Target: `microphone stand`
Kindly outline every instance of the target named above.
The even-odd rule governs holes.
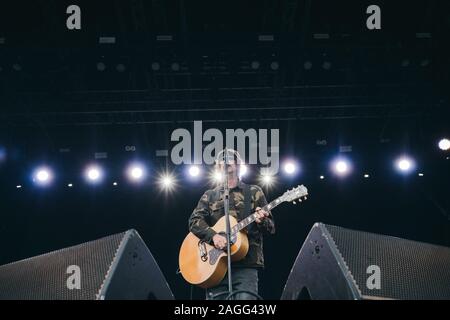
[[[227,250],[228,276],[228,296],[231,296],[233,292],[232,284],[231,267],[231,231],[229,215],[229,197],[228,174],[228,157],[225,152],[224,157],[224,211],[226,223],[226,228]]]

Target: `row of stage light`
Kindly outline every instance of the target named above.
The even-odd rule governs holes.
[[[42,166],[35,169],[32,175],[32,181],[39,186],[47,186],[51,184],[54,179],[54,174],[52,169],[46,166]],[[342,177],[349,175],[352,171],[352,163],[349,158],[339,157],[330,162],[330,168],[332,173],[337,176]],[[140,163],[131,163],[126,170],[126,175],[129,180],[134,183],[138,183],[143,181],[148,177],[146,167]],[[87,167],[83,174],[86,181],[91,184],[99,184],[103,181],[104,175],[104,169],[99,165],[92,165]],[[416,171],[416,162],[410,157],[405,155],[396,159],[394,166],[401,174],[409,174]],[[169,173],[163,173],[158,176],[157,181],[161,188],[168,190],[172,189],[176,183],[176,179],[174,175]],[[286,160],[282,165],[282,171],[287,176],[294,176],[301,171],[298,162],[294,160]],[[193,179],[200,179],[203,173],[202,167],[197,165],[189,165],[186,170],[187,176]],[[269,186],[275,182],[275,175],[263,174],[259,176],[261,185]],[[222,173],[214,171],[208,175],[212,183],[219,183],[222,179]],[[450,140],[446,139],[442,139],[439,143],[439,149],[446,151],[450,150]],[[241,163],[239,173],[241,177],[245,176],[248,172],[248,166]],[[370,178],[370,173],[364,173],[363,178]],[[67,182],[67,186],[72,187],[75,185],[71,182]],[[325,180],[325,175],[320,175],[318,179]],[[424,172],[418,172],[418,176],[423,176]],[[117,186],[119,182],[115,181],[112,185]],[[23,185],[17,185],[16,188],[20,189]]]
[[[52,184],[55,175],[52,169],[46,166],[42,166],[35,169],[32,175],[32,179],[33,183],[39,186],[48,186]],[[352,162],[347,158],[340,157],[332,161],[330,165],[331,172],[335,175],[341,177],[348,176],[352,171]],[[126,169],[126,175],[129,181],[133,183],[138,183],[144,181],[148,176],[147,171],[145,166],[139,163],[133,163]],[[100,184],[104,181],[105,173],[104,169],[99,165],[91,165],[86,168],[84,172],[84,178],[87,183],[96,185]],[[411,157],[403,156],[396,160],[394,166],[401,174],[408,174],[414,172],[416,168],[415,162]],[[172,189],[176,183],[176,177],[170,173],[161,173],[157,178],[158,183],[162,189]],[[289,176],[295,176],[301,171],[298,163],[293,160],[288,160],[283,163],[281,168],[284,175]],[[197,180],[203,176],[203,171],[201,166],[195,165],[189,165],[186,169],[186,174],[190,179]],[[275,182],[275,175],[261,174],[259,178],[262,185],[269,186]],[[222,180],[222,176],[221,172],[214,171],[208,174],[208,176],[212,183],[218,183]],[[245,176],[248,172],[248,166],[241,164],[239,172],[241,177]],[[363,178],[370,178],[370,173],[364,173]],[[71,182],[67,182],[67,187],[72,187],[75,185]],[[321,174],[318,178],[322,180],[326,177]],[[118,182],[114,181],[112,186],[117,186]],[[423,172],[419,172],[417,176],[423,176]],[[20,189],[23,185],[17,185],[16,188]]]

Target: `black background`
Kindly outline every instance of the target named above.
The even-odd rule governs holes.
[[[261,278],[261,295],[268,299],[278,299],[295,258],[311,226],[318,221],[345,227],[449,246],[449,154],[436,148],[439,138],[449,136],[448,105],[448,62],[447,48],[450,17],[443,1],[376,2],[382,9],[382,31],[368,31],[365,27],[365,3],[326,1],[277,2],[273,1],[181,2],[112,1],[78,2],[82,10],[82,31],[66,31],[65,1],[18,1],[0,4],[0,37],[7,39],[0,47],[0,147],[4,157],[0,157],[0,264],[6,263],[133,228],[137,229],[157,260],[177,298],[189,298],[190,288],[176,273],[178,249],[187,231],[187,219],[208,184],[207,178],[197,182],[187,180],[184,169],[154,155],[157,149],[171,148],[170,133],[177,127],[192,128],[192,120],[204,120],[204,128],[280,128],[280,160],[295,156],[301,164],[301,173],[292,179],[279,175],[277,185],[266,192],[270,201],[292,186],[303,183],[311,190],[309,200],[297,206],[286,204],[274,211],[278,234],[265,240],[266,269]],[[88,186],[81,178],[82,170],[97,151],[108,152],[108,159],[98,161],[106,168],[105,182],[98,186]],[[352,145],[352,153],[344,154],[353,160],[354,169],[349,178],[334,178],[327,167],[342,145]],[[123,168],[133,158],[145,162],[149,169],[148,181],[138,186],[131,185],[124,177]],[[55,183],[48,188],[39,189],[29,180],[32,169],[43,162],[55,168]],[[409,176],[401,176],[394,170],[393,163],[397,156],[406,152],[417,160],[417,170]],[[177,175],[178,187],[168,195],[157,188],[156,176],[166,169]],[[116,45],[99,45],[97,39],[104,35],[117,37]],[[256,41],[258,34],[275,34],[275,41],[267,44]],[[157,34],[173,34],[173,42],[164,43],[154,40]],[[261,68],[255,71],[241,67],[254,60],[260,61]],[[257,166],[252,166],[247,182],[257,182]],[[329,40],[314,40],[313,33],[329,33]],[[416,32],[431,32],[432,39],[417,39]],[[171,72],[171,62],[181,62],[182,72]],[[107,64],[104,73],[96,70],[98,60]],[[124,63],[126,71],[119,74],[115,69],[116,63]],[[330,71],[320,66],[325,59],[333,62]],[[271,70],[269,66],[274,59],[280,63],[280,70]],[[303,64],[307,60],[313,61],[313,70],[305,70]],[[161,71],[151,70],[153,60],[161,63]],[[137,152],[125,152],[125,145],[135,145]],[[202,297],[201,289],[194,289],[194,297]],[[326,146],[316,144],[318,140],[327,140]],[[401,64],[406,58],[410,62],[405,68]],[[22,66],[20,71],[15,70],[14,63]],[[65,187],[71,181],[74,188]],[[369,179],[362,178],[367,171]]]

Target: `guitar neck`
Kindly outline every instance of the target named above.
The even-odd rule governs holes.
[[[246,218],[242,220],[232,228],[232,233],[236,233],[240,231],[255,221],[256,221],[256,213],[253,213]],[[281,201],[279,197],[262,208],[262,210],[267,211],[268,211],[274,208],[283,202],[284,201]]]

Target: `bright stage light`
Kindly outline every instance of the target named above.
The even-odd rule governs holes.
[[[248,173],[248,168],[245,164],[241,164],[239,168],[239,176],[240,178],[244,176]]]
[[[113,186],[117,186],[119,184],[117,182],[113,182]]]
[[[173,182],[172,178],[168,176],[162,178],[162,183],[164,187],[169,188],[171,185],[172,187]]]
[[[441,150],[446,151],[450,149],[450,140],[445,138],[439,141],[438,145]]]
[[[364,174],[364,178],[369,178],[370,177],[369,174]]]
[[[213,183],[217,184],[223,181],[223,174],[219,171],[215,170],[211,175],[211,179]]]
[[[404,171],[408,171],[411,167],[411,164],[409,160],[405,159],[398,161],[398,166],[400,170]]]
[[[159,179],[159,183],[161,188],[166,191],[168,191],[172,190],[175,186],[175,180],[174,176],[168,173],[164,173],[166,174],[161,175]]]
[[[322,175],[320,175],[321,176],[319,177],[322,181],[325,177]]]
[[[38,181],[42,182],[46,182],[50,179],[50,175],[48,171],[46,170],[41,170],[37,173],[36,177]]]
[[[193,166],[190,166],[188,172],[191,177],[195,178],[199,177],[201,171],[199,166],[195,165],[191,165]]]
[[[85,176],[88,181],[92,183],[96,183],[100,182],[103,176],[103,174],[102,170],[99,166],[93,165],[87,168],[85,172]]]
[[[344,174],[348,172],[349,168],[348,169],[348,164],[344,161],[338,161],[335,166],[336,171],[337,173]]]
[[[70,183],[66,186],[71,187],[73,187],[73,185],[74,184]]]
[[[37,184],[42,186],[50,184],[53,178],[53,175],[50,169],[45,167],[41,167],[41,168],[36,169],[33,175],[33,181]]]
[[[332,163],[332,171],[334,171],[337,175],[342,177],[347,175],[350,173],[351,169],[351,164],[348,160],[341,158],[337,158],[339,159],[335,159]]]
[[[145,178],[146,172],[145,168],[142,165],[138,164],[133,164],[129,166],[127,170],[127,175],[130,180],[134,182],[138,182],[143,180]]]
[[[143,170],[141,168],[137,167],[131,170],[131,177],[135,179],[140,179],[143,175]]]
[[[268,187],[273,185],[275,181],[275,179],[273,175],[266,174],[262,174],[260,178],[261,182],[263,185]]]
[[[398,158],[396,162],[396,166],[399,171],[403,173],[408,173],[412,171],[413,170],[415,166],[414,161],[410,158],[405,156],[401,156],[403,157]]]
[[[94,168],[91,169],[87,171],[89,172],[87,174],[89,179],[93,181],[98,180],[100,176],[100,174],[99,170],[98,170]]]
[[[284,172],[289,175],[293,175],[297,170],[297,166],[294,162],[290,161],[288,161],[284,164],[283,168]]]

